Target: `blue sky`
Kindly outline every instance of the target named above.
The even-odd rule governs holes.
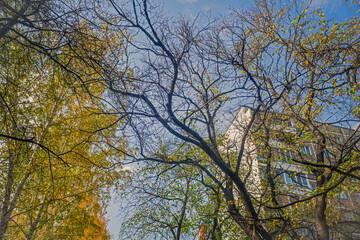
[[[155,0],[164,6],[165,13],[176,17],[180,15],[192,15],[194,16],[201,11],[206,12],[210,12],[212,16],[222,15],[227,13],[231,8],[240,9],[249,8],[253,4],[254,0]],[[325,15],[332,18],[341,19],[348,18],[354,15],[360,9],[359,4],[351,10],[344,4],[344,0],[312,0],[312,5],[315,7],[323,6],[326,11]],[[289,2],[287,1],[283,1],[279,0],[279,2]],[[350,2],[352,0],[347,0]]]
[[[195,15],[201,11],[206,12],[210,12],[213,16],[221,14],[225,14],[230,8],[246,7],[251,5],[253,1],[239,0],[156,0],[162,3],[167,11],[171,14],[176,16],[180,14],[189,15]]]

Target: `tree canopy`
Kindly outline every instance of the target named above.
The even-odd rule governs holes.
[[[0,238],[62,238],[109,239],[105,226],[104,209],[112,187],[122,194],[128,214],[121,224],[121,238],[192,239],[196,234],[201,239],[324,239],[353,237],[350,227],[358,226],[359,216],[344,222],[337,211],[335,202],[344,191],[351,197],[358,192],[359,170],[358,164],[359,148],[359,19],[357,15],[344,19],[329,19],[322,8],[315,7],[311,2],[294,0],[283,2],[257,0],[251,9],[235,9],[225,18],[215,19],[205,15],[177,18],[166,16],[154,2],[146,0],[114,1],[3,1],[0,11],[1,76],[0,105],[2,130],[0,136],[2,202],[0,224]],[[121,169],[128,164],[131,170],[127,172]],[[348,6],[358,7],[354,3],[347,1]]]
[[[0,239],[47,239],[51,238],[74,239],[110,239],[106,228],[105,209],[110,197],[110,188],[119,187],[126,174],[116,165],[123,154],[108,146],[116,146],[120,149],[127,144],[117,133],[114,123],[118,121],[116,116],[104,113],[108,109],[102,100],[106,94],[106,88],[100,83],[92,81],[96,76],[96,71],[74,58],[75,51],[68,45],[57,48],[57,58],[51,55],[52,47],[61,41],[64,36],[58,34],[55,28],[50,28],[37,20],[39,16],[46,16],[45,8],[49,6],[39,2],[25,1],[23,5],[6,1],[1,7],[3,13],[1,21],[9,21],[2,25],[0,67],[0,77],[2,84],[0,91],[1,106],[0,110],[1,122],[0,145],[1,159],[0,181],[1,191]],[[89,37],[85,39],[85,35],[91,35],[89,28],[85,22],[78,26],[79,31],[71,36],[77,37],[79,46],[92,48]],[[64,61],[82,73],[81,82],[76,74],[63,66]],[[97,54],[105,54],[104,49]],[[14,15],[9,18],[7,14]]]

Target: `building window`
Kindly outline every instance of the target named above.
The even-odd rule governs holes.
[[[284,172],[281,177],[281,180],[287,184],[295,186],[308,187],[309,187],[309,185],[306,174],[301,174],[299,173],[295,174],[287,172]]]
[[[296,153],[288,150],[281,150],[280,153],[280,158],[282,159],[279,159],[285,162],[288,162],[293,159],[297,160],[296,159]]]
[[[295,181],[293,181],[293,179],[290,175],[290,174],[286,172],[284,173],[285,181],[286,184],[295,185]]]
[[[283,171],[277,169],[277,170],[274,171],[275,175],[275,176],[274,180],[283,183],[285,182],[284,177]]]
[[[347,199],[347,197],[345,191],[343,191],[337,190],[338,194],[339,193],[338,197],[342,199]]]
[[[300,147],[300,152],[307,155],[311,155],[311,152],[309,147],[307,146],[304,146]]]
[[[324,154],[327,158],[330,158],[330,154],[328,150],[326,150],[325,149]]]
[[[309,187],[309,182],[308,184],[307,176],[304,174],[298,174],[298,177],[300,181],[300,185],[304,187]]]

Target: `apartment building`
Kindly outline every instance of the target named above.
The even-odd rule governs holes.
[[[298,231],[307,239],[315,239],[311,208],[314,207],[312,196],[328,190],[328,212],[332,239],[360,239],[360,191],[359,181],[353,177],[342,178],[346,175],[335,171],[341,169],[347,170],[354,169],[351,173],[357,174],[355,170],[359,161],[359,132],[353,129],[319,123],[315,123],[326,138],[324,156],[324,164],[326,173],[330,180],[324,189],[318,189],[315,173],[316,169],[316,150],[317,144],[313,134],[303,125],[287,115],[271,112],[258,112],[252,125],[250,133],[246,137],[243,169],[244,173],[251,181],[247,180],[248,186],[253,195],[259,198],[270,194],[271,189],[269,181],[273,181],[276,187],[277,199],[283,205],[291,204],[286,209],[300,208],[309,215],[300,225],[304,231]],[[253,109],[246,107],[241,107],[227,131],[227,149],[231,151],[239,151],[241,141],[244,136],[245,131],[254,113]]]

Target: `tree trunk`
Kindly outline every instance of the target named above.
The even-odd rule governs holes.
[[[315,207],[315,223],[318,240],[329,240],[329,229],[326,218],[325,213],[327,202],[326,203],[327,194],[324,194],[316,198]],[[324,164],[325,139],[325,137],[318,131],[314,131],[317,137],[316,156],[316,160],[318,164]],[[318,168],[315,173],[318,188],[324,188],[326,181],[325,172],[324,168]]]
[[[9,150],[9,158],[8,162],[9,166],[8,167],[6,184],[5,189],[4,197],[1,208],[0,225],[0,240],[3,239],[7,229],[11,213],[10,207],[11,195],[11,191],[13,183],[13,174],[15,163],[13,158],[14,158],[13,154],[11,150]]]
[[[256,218],[246,217],[241,214],[240,213],[236,205],[235,206],[235,201],[233,193],[233,189],[234,189],[232,181],[228,179],[226,185],[226,191],[224,194],[227,204],[228,211],[233,219],[244,231],[247,236],[252,240],[272,240],[272,238],[262,225],[263,224],[259,223],[257,215],[256,214]],[[247,204],[251,204],[251,202],[249,203]]]
[[[181,210],[180,219],[179,219],[177,231],[175,240],[180,240],[182,225],[185,215],[186,211],[186,207],[188,200],[188,194],[190,186],[190,179],[187,179],[185,194],[185,199],[184,197],[183,204]]]
[[[315,212],[315,224],[317,232],[317,238],[320,240],[328,240],[329,238],[329,228],[327,224],[325,213],[326,207],[327,201],[326,203],[326,198],[327,194],[325,194],[321,196],[317,198],[316,197]]]

